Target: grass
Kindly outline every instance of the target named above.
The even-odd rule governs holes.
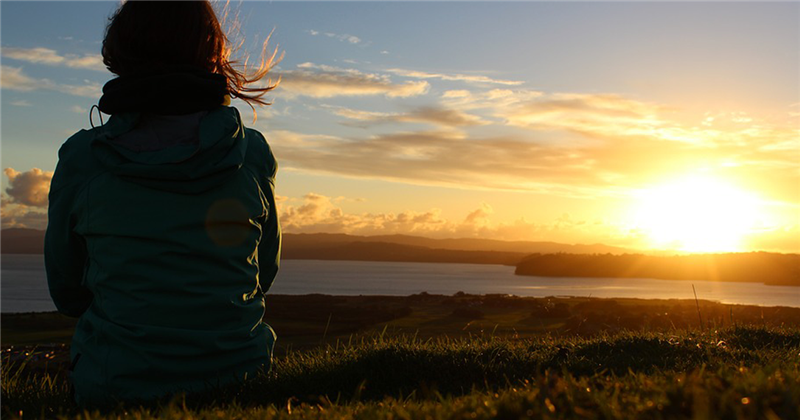
[[[278,333],[276,354],[280,357],[291,352],[312,349],[322,344],[334,344],[338,341],[348,341],[352,337],[377,335],[385,329],[389,335],[406,334],[426,339],[446,336],[460,338],[491,335],[504,337],[535,338],[547,334],[586,337],[619,330],[658,331],[700,329],[695,299],[678,300],[608,299],[568,297],[527,298],[502,295],[479,296],[463,294],[448,296],[419,294],[410,296],[384,296],[268,295],[265,319]],[[55,313],[31,313],[27,314],[2,314],[2,346],[16,346],[68,344],[77,320]],[[731,305],[699,300],[704,326],[714,328],[742,325],[791,326],[800,328],[800,308]]]
[[[307,351],[296,351],[277,358],[272,371],[240,385],[203,394],[182,396],[145,406],[120,406],[104,411],[81,411],[72,404],[63,377],[46,373],[27,375],[13,363],[4,362],[2,380],[2,418],[49,418],[58,416],[87,419],[148,418],[276,418],[481,419],[485,418],[648,419],[795,419],[800,418],[800,327],[737,326],[710,331],[630,332],[601,333],[589,338],[574,336],[543,336],[520,339],[513,336],[494,336],[423,339],[379,332],[350,343],[341,342]]]

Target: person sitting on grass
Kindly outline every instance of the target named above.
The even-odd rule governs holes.
[[[264,297],[279,269],[281,234],[273,195],[277,163],[265,138],[257,131],[244,127],[238,111],[229,104],[232,96],[255,106],[268,104],[262,97],[276,85],[268,83],[257,88],[251,84],[262,80],[277,61],[263,50],[260,66],[252,72],[234,67],[230,46],[209,1],[171,2],[126,1],[110,19],[102,46],[103,62],[116,77],[105,84],[98,108],[111,117],[104,125],[76,133],[62,145],[49,193],[49,220],[45,240],[45,263],[51,297],[60,312],[79,319],[72,339],[70,376],[78,405],[106,405],[121,401],[145,401],[184,392],[198,392],[241,381],[269,368],[276,334],[262,320],[265,307]]]

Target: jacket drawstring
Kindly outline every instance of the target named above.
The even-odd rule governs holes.
[[[97,108],[98,113],[100,121],[100,125],[103,126],[104,124],[102,113],[100,110],[98,105],[93,105],[90,109],[89,118],[90,124],[92,128],[95,128],[94,123],[93,125],[92,115],[95,108]]]

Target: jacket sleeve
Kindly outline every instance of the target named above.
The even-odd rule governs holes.
[[[74,204],[78,174],[69,174],[68,158],[64,152],[66,144],[59,153],[59,161],[52,180],[49,194],[48,225],[45,236],[44,253],[45,265],[50,295],[60,313],[73,317],[77,317],[84,313],[91,303],[94,295],[83,285],[83,279],[87,256],[86,244],[82,237],[75,232],[77,220],[74,209]]]
[[[267,144],[267,150],[269,166],[268,165],[262,189],[268,204],[268,212],[266,220],[262,224],[262,237],[260,242],[258,251],[259,265],[259,281],[262,292],[266,293],[273,283],[278,271],[280,263],[281,247],[281,232],[275,200],[275,178],[277,171],[277,163]]]

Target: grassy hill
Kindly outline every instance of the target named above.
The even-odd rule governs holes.
[[[214,419],[230,418],[401,419],[540,419],[800,419],[800,308],[766,308],[677,300],[519,298],[503,296],[441,296],[422,294],[404,297],[273,296],[267,318],[278,331],[280,345],[272,371],[239,385],[150,404],[112,407],[101,411],[82,412],[71,403],[64,368],[52,346],[4,348],[2,380],[2,418],[44,418],[119,419],[181,418]],[[15,342],[52,342],[48,333],[70,327],[65,318],[52,314],[2,315],[3,345]]]
[[[574,338],[515,340],[486,338],[422,340],[406,337],[365,339],[357,343],[292,354],[275,360],[273,371],[243,384],[146,406],[121,406],[107,410],[81,413],[71,402],[65,382],[51,376],[25,377],[15,374],[6,362],[2,382],[3,418],[48,418],[58,415],[80,419],[220,418],[419,419],[487,419],[492,418],[529,419],[797,419],[800,413],[800,329],[743,327],[705,333],[679,332],[669,333],[625,332],[590,339]]]

